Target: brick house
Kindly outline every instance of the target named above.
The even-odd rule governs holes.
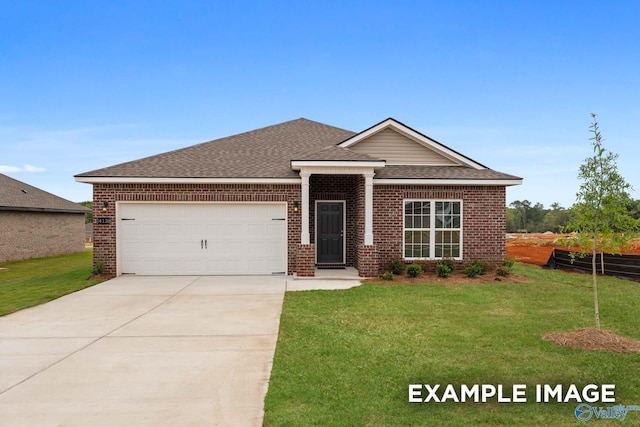
[[[94,262],[103,264],[107,274],[263,274],[282,273],[313,277],[316,267],[355,267],[361,276],[375,276],[394,257],[410,262],[452,257],[461,263],[478,258],[497,265],[505,257],[505,187],[523,183],[521,178],[495,171],[390,118],[358,133],[304,119],[299,119],[78,175],[75,180],[94,185]]]
[[[84,240],[84,232],[85,214],[89,209],[4,175],[0,173],[0,262],[6,262],[33,258],[53,256],[77,252],[81,252],[85,249]]]

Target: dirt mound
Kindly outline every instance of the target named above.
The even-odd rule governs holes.
[[[570,248],[559,245],[562,240],[570,237],[570,235],[564,234],[506,234],[506,252],[507,256],[513,258],[517,261],[541,266],[546,264],[554,248],[568,250],[577,250],[574,248]],[[621,253],[640,255],[640,238],[629,243],[629,247]]]
[[[570,332],[551,332],[543,335],[542,340],[550,341],[558,345],[573,348],[578,348],[586,350],[604,350],[619,353],[640,353],[640,341],[636,341],[631,339],[621,337],[611,331],[605,330],[599,330],[591,328],[583,328]]]

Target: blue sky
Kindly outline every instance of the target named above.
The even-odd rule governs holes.
[[[525,199],[548,206],[555,201],[568,208],[575,200],[578,167],[591,152],[588,130],[592,112],[597,113],[606,148],[620,155],[618,166],[628,182],[640,191],[640,24],[640,1],[351,1],[228,2],[206,1],[0,1],[0,172],[73,201],[91,200],[91,186],[75,182],[72,175],[301,117],[359,132],[390,116],[494,169],[524,177],[524,185],[507,189],[507,202]]]

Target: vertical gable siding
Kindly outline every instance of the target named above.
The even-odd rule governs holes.
[[[376,157],[387,161],[387,164],[409,164],[432,165],[456,165],[455,162],[391,129],[385,129],[348,148],[354,151]]]

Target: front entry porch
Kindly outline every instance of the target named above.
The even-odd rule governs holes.
[[[307,277],[335,275],[341,270],[327,270],[323,268],[349,268],[351,272],[357,271],[360,277],[376,276],[378,272],[378,253],[373,241],[373,172],[369,167],[364,174],[361,169],[347,168],[322,172],[316,168],[313,172],[301,171],[302,181],[302,224],[301,243],[298,248],[297,261],[297,277]]]

